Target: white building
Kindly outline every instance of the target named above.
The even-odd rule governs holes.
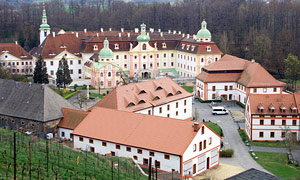
[[[285,83],[281,82],[277,80],[271,75],[258,63],[239,58],[229,55],[224,55],[219,61],[212,64],[203,68],[202,72],[196,77],[196,96],[205,101],[208,100],[231,100],[240,102],[244,104],[246,103],[247,97],[250,94],[284,94]]]
[[[282,141],[286,137],[287,133],[292,133],[292,136],[299,141],[300,139],[300,133],[299,108],[300,96],[299,92],[294,94],[268,94],[270,95],[262,94],[250,94],[247,101],[246,105],[245,116],[245,129],[246,133],[251,141]]]
[[[88,114],[88,111],[79,110],[66,108],[62,108],[63,118],[62,118],[57,126],[58,132],[57,131],[57,135],[59,138],[63,138],[68,140],[72,140],[72,135],[71,135],[73,131]]]
[[[184,121],[168,118],[121,111],[111,109],[95,107],[81,123],[77,126],[73,132],[73,140],[74,148],[80,149],[102,154],[110,154],[114,156],[133,158],[140,165],[148,166],[150,156],[153,160],[152,164],[156,164],[159,170],[164,171],[175,171],[179,172],[182,178],[195,176],[219,165],[219,158],[220,142],[221,138],[204,124],[190,121]]]
[[[26,75],[33,74],[34,67],[35,65],[32,56],[26,51],[16,42],[14,43],[0,43],[0,66],[4,67],[12,72],[12,73],[17,74],[22,74]]]
[[[117,87],[114,89],[95,105],[95,106],[115,109],[125,111],[153,115],[185,120],[192,120],[192,99],[193,95],[185,90],[170,78],[162,78],[138,83],[134,83],[122,86]]]

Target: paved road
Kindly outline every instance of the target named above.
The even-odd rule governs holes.
[[[257,163],[250,155],[248,151],[249,150],[247,146],[245,146],[240,137],[238,131],[237,132],[238,127],[237,123],[235,123],[230,115],[219,115],[215,116],[211,114],[211,108],[208,103],[200,103],[199,101],[195,100],[192,108],[197,107],[200,115],[198,121],[202,122],[204,118],[206,122],[209,120],[216,123],[222,127],[225,136],[222,139],[224,143],[224,149],[234,149],[234,156],[231,158],[220,158],[220,162],[223,163],[241,167],[245,169],[255,168],[263,171],[268,172]],[[226,107],[232,111],[243,111],[243,109],[233,103],[229,102],[230,103],[221,104]]]

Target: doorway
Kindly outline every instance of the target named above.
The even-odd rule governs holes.
[[[207,169],[211,168],[210,167],[210,160],[208,156],[207,158]]]

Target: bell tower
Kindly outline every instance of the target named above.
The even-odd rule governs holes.
[[[43,9],[42,24],[41,24],[39,29],[40,31],[40,44],[44,43],[43,42],[50,33],[50,27],[47,23],[47,18],[46,14],[45,5]]]

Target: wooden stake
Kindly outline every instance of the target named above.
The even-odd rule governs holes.
[[[14,132],[14,180],[16,180],[17,169],[16,168],[16,157],[17,159],[16,154],[16,132]]]

